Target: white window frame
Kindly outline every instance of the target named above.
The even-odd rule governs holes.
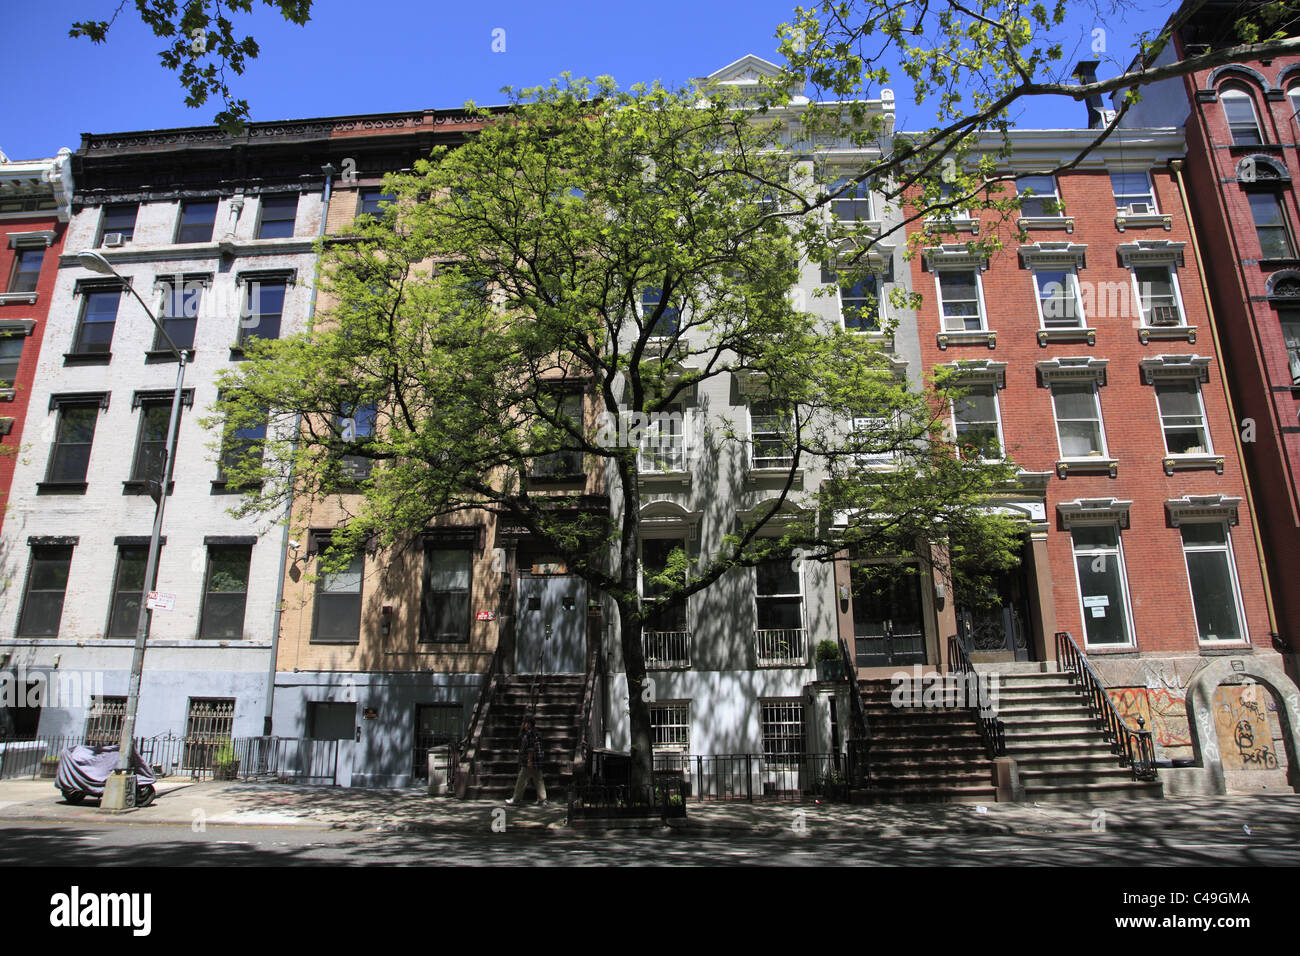
[[[875,334],[881,330],[885,316],[883,284],[878,276],[863,276],[860,282],[874,281],[876,288],[876,308],[874,316],[875,329],[850,328],[845,321],[845,289],[837,279],[835,283],[839,320],[842,328],[847,331],[865,334]]]
[[[1000,405],[998,394],[1000,390],[996,382],[979,381],[964,387],[968,394],[973,390],[987,388],[992,390],[998,444],[1000,455],[996,458],[986,458],[982,456],[977,460],[987,463],[994,463],[1004,461],[1006,456],[1006,446],[1001,418]],[[950,418],[954,443],[960,448],[960,436],[956,412],[956,402],[959,400],[955,399],[950,402]]]
[[[1022,205],[1018,211],[1021,218],[1036,219],[1052,219],[1065,218],[1064,208],[1059,189],[1059,183],[1055,174],[1031,174],[1016,177],[1015,184],[1017,197],[1026,195],[1020,184],[1021,180],[1031,178],[1036,179],[1049,178],[1052,183],[1053,191],[1050,196],[1046,193],[1034,193],[1026,198],[1035,202],[1054,201],[1056,206],[1056,212],[1033,215],[1027,214]]]
[[[961,332],[988,332],[988,315],[983,294],[981,270],[973,265],[968,267],[954,268],[935,268],[935,278],[936,300],[939,307],[939,314],[942,331],[946,333]],[[969,329],[964,324],[966,316],[957,317],[963,320],[962,328],[955,328],[949,325],[948,318],[945,312],[945,302],[942,291],[941,278],[944,273],[961,273],[968,272],[974,274],[979,324],[975,329]]]
[[[651,418],[642,431],[637,457],[638,473],[651,475],[681,472],[686,469],[686,411],[683,403],[675,403],[662,409],[659,414],[670,416],[666,418]],[[676,422],[680,430],[673,432],[664,432],[664,425]],[[655,460],[655,455],[663,456],[667,461],[660,462]],[[661,463],[669,465],[667,469],[660,467]],[[664,437],[671,439],[665,444]]]
[[[855,467],[880,469],[897,466],[899,455],[898,449],[884,452],[866,452],[854,453],[852,460]],[[851,419],[851,441],[861,434],[868,433],[879,425],[887,428],[891,427],[891,419],[887,417],[856,416]]]
[[[656,755],[661,754],[677,754],[684,755],[690,753],[691,724],[691,699],[682,700],[657,700],[650,703],[652,753]],[[658,739],[662,730],[682,729],[685,742],[662,742]],[[656,711],[668,717],[667,721],[656,721]]]
[[[1099,395],[1100,385],[1094,380],[1067,379],[1050,382],[1051,402],[1056,433],[1058,440],[1058,460],[1068,462],[1086,461],[1097,459],[1105,461],[1110,459],[1109,449]],[[1086,384],[1091,387],[1094,408],[1097,414],[1098,430],[1102,447],[1097,455],[1075,456],[1068,456],[1064,454],[1060,427],[1061,421],[1057,413],[1056,400],[1056,389],[1061,386],[1070,387]],[[1080,419],[1070,419],[1067,421],[1083,421]]]
[[[827,207],[837,222],[844,224],[857,224],[876,221],[876,205],[867,181],[860,182],[849,192],[838,198],[831,199]],[[840,216],[839,209],[855,203],[867,203],[867,218],[858,217],[847,219]],[[854,178],[849,175],[837,175],[828,188],[828,194],[847,185]]]
[[[1297,254],[1297,245],[1296,236],[1292,228],[1283,195],[1280,191],[1262,190],[1253,192],[1247,194],[1247,204],[1252,214],[1252,225],[1256,234],[1256,238],[1261,247],[1261,258],[1267,259],[1276,257],[1268,256],[1265,251],[1263,239],[1261,235],[1261,228],[1275,231],[1280,229],[1286,239],[1287,247],[1287,255],[1281,258],[1294,258]],[[1261,226],[1254,214],[1254,206],[1250,204],[1250,199],[1256,196],[1269,196],[1276,205],[1280,215],[1280,221],[1278,225],[1269,225]]]
[[[639,301],[640,318],[644,328],[649,322],[651,316],[663,300],[663,289],[650,286],[646,286],[641,288]],[[684,321],[684,317],[680,305],[676,305],[670,300],[665,310],[665,314],[662,318],[666,318],[670,309],[676,316],[675,327],[672,331],[665,333],[660,333],[653,329],[653,334],[647,334],[647,340],[658,340],[671,339],[681,334]],[[660,298],[647,301],[646,295],[650,290],[658,290]]]
[[[1040,330],[1080,330],[1088,327],[1087,317],[1084,310],[1083,300],[1076,269],[1066,268],[1057,269],[1044,266],[1030,270],[1031,280],[1040,322]],[[1043,307],[1044,300],[1038,280],[1040,272],[1061,271],[1065,274],[1070,294],[1074,299],[1075,325],[1048,325]]]
[[[788,469],[794,467],[794,447],[788,449],[790,454],[781,458],[769,457],[760,458],[756,455],[757,439],[759,435],[770,436],[780,435],[783,433],[772,431],[756,432],[754,425],[755,418],[753,402],[746,406],[750,441],[749,448],[749,459],[750,467],[756,469],[766,469],[771,468]],[[794,434],[794,409],[786,408],[783,413],[787,417],[788,429],[784,434],[787,439]],[[756,464],[760,461],[783,461],[787,464]],[[756,416],[764,419],[769,418],[782,417],[778,415],[767,414]]]
[[[1192,376],[1161,378],[1153,382],[1153,396],[1156,403],[1157,417],[1161,427],[1162,437],[1167,455],[1175,457],[1191,455],[1197,457],[1214,454],[1212,440],[1200,381]],[[1172,452],[1169,447],[1165,415],[1160,404],[1159,391],[1162,385],[1179,385],[1189,383],[1195,388],[1200,417],[1200,427],[1204,440],[1203,445],[1204,451],[1200,453],[1192,452]]]
[[[1184,329],[1188,327],[1188,320],[1181,293],[1181,287],[1178,277],[1178,270],[1172,262],[1156,262],[1154,263],[1135,263],[1130,267],[1131,279],[1142,328],[1155,328]],[[1149,314],[1143,302],[1141,284],[1138,280],[1137,270],[1149,268],[1165,269],[1170,279],[1174,304],[1178,311],[1180,322],[1175,326],[1153,325]]]
[[[1085,649],[1133,648],[1137,646],[1135,626],[1131,605],[1131,599],[1127,576],[1127,566],[1123,551],[1122,530],[1117,522],[1091,522],[1073,521],[1070,527],[1072,562]],[[1082,584],[1078,570],[1078,560],[1080,556],[1094,558],[1104,556],[1109,557],[1114,556],[1117,562],[1122,595],[1125,629],[1128,639],[1127,643],[1093,643],[1089,641],[1087,622],[1090,611],[1083,603]],[[1116,544],[1114,550],[1092,546],[1081,549],[1076,545],[1073,535],[1075,528],[1110,527],[1115,530]]]
[[[1149,214],[1155,215],[1159,213],[1154,186],[1149,169],[1118,168],[1108,171],[1108,176],[1141,174],[1145,177],[1147,186],[1146,192],[1143,194],[1150,207]],[[1132,204],[1131,198],[1129,202],[1121,204],[1119,196],[1134,197],[1140,195],[1135,193],[1126,193],[1120,194],[1114,192],[1115,185],[1113,177],[1111,181],[1112,194],[1115,199],[1117,213],[1122,215],[1127,213]]]
[[[690,551],[687,533],[683,531],[679,534],[663,535],[654,535],[649,539],[642,537],[640,544],[640,552],[638,556],[638,570],[637,581],[638,597],[645,599],[645,580],[644,545],[647,540],[668,541],[678,546],[689,555]],[[691,623],[691,603],[689,596],[682,604],[682,611],[685,629],[688,633],[692,631]]]
[[[1219,89],[1218,96],[1231,141],[1231,145],[1248,146],[1268,143],[1254,98],[1248,90],[1241,85],[1229,82]],[[1233,124],[1224,98],[1231,100],[1241,99],[1250,107],[1255,130],[1258,137],[1258,143],[1237,143],[1233,130]]]
[[[1284,359],[1287,364],[1287,372],[1291,375],[1293,384],[1300,384],[1300,310],[1291,317],[1285,317],[1279,313],[1279,329],[1283,340]],[[1293,327],[1295,331],[1295,346],[1287,347],[1287,327]]]
[[[1193,619],[1197,634],[1198,646],[1205,647],[1236,646],[1249,643],[1250,638],[1244,611],[1244,607],[1231,539],[1231,523],[1219,518],[1203,519],[1187,516],[1179,520],[1180,544],[1183,554],[1185,571],[1187,575],[1188,593],[1192,603]],[[1196,619],[1195,598],[1191,583],[1190,568],[1187,558],[1189,550],[1202,553],[1219,552],[1226,554],[1240,637],[1233,640],[1202,640],[1200,625]],[[1217,524],[1223,528],[1225,542],[1224,546],[1212,545],[1194,545],[1190,547],[1182,537],[1181,526],[1192,524]]]
[[[767,761],[769,737],[774,740],[798,740],[799,745],[796,751],[790,752],[787,760],[779,759],[786,754],[773,747],[776,757],[772,768],[793,769],[798,757],[806,754],[808,714],[802,698],[759,698],[759,725],[762,750],[765,766]],[[775,720],[770,721],[764,718],[767,708],[781,708]],[[780,733],[780,728],[799,728],[798,736],[790,732]],[[775,731],[769,735],[769,729]],[[792,718],[797,712],[797,719]]]

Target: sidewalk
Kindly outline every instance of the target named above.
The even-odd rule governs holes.
[[[374,790],[257,783],[215,783],[173,779],[159,781],[157,799],[152,806],[118,814],[101,811],[95,804],[67,805],[49,780],[0,781],[0,822],[30,821],[80,825],[111,823],[130,825],[294,827],[387,831],[489,831],[503,819],[510,830],[599,834],[605,830],[591,823],[578,832],[565,827],[566,810],[562,801],[545,808],[533,806],[507,807],[496,801],[462,801],[447,797],[431,797],[420,790]],[[1183,798],[1143,801],[867,806],[803,803],[688,803],[686,821],[675,821],[674,829],[682,833],[778,836],[811,833],[847,838],[950,834],[1059,833],[1109,831],[1154,832],[1173,829],[1300,832],[1300,794]],[[645,822],[645,827],[660,828],[657,819]]]

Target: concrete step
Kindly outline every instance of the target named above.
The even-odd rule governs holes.
[[[873,788],[854,790],[850,797],[852,804],[946,803],[996,803],[997,791],[994,786],[952,786],[909,789]]]
[[[1067,786],[1099,784],[1117,782],[1130,782],[1134,780],[1131,770],[1116,763],[1109,766],[1095,769],[1090,768],[1070,769],[1021,768],[1020,773],[1021,780],[1026,790],[1044,786]]]
[[[1130,775],[1128,782],[1112,782],[1078,785],[1025,787],[1026,802],[1046,802],[1130,799],[1158,799],[1164,797],[1162,785],[1158,781],[1149,783],[1133,780]]]

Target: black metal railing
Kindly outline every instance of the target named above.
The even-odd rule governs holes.
[[[469,751],[475,744],[487,705],[495,690],[501,672],[504,643],[498,640],[470,720],[461,739],[453,745],[449,785],[450,792],[459,796],[463,794],[470,768],[463,766]]]
[[[1144,721],[1139,717],[1139,728],[1135,730],[1129,726],[1108,694],[1105,686],[1069,632],[1060,631],[1055,634],[1058,668],[1079,682],[1079,689],[1088,701],[1115,753],[1138,780],[1156,780],[1154,743],[1152,732],[1144,728]]]
[[[654,777],[656,784],[680,782],[682,793],[687,800],[697,802],[743,801],[799,802],[818,797],[830,800],[847,800],[855,778],[866,776],[857,765],[859,758],[852,749],[846,753],[792,754],[743,754],[697,755],[681,753],[658,753],[654,755]]]
[[[580,732],[573,760],[573,779],[580,784],[587,783],[592,752],[591,739],[591,725],[593,709],[603,662],[602,641],[603,627],[589,628],[588,651],[585,666],[585,676],[580,718]]]
[[[681,818],[686,816],[686,797],[681,779],[660,779],[656,777],[654,784],[637,786],[628,785],[586,784],[575,785],[568,790],[568,817],[570,822],[582,819],[642,818],[657,815],[662,819]]]
[[[836,637],[848,686],[848,694],[850,702],[851,719],[848,749],[853,773],[847,778],[852,786],[870,786],[870,755],[871,737],[855,663],[844,638]]]
[[[990,714],[986,714],[981,706],[984,695],[978,692],[978,676],[960,638],[955,634],[949,637],[949,673],[970,675],[976,685],[977,692],[973,695],[967,695],[967,705],[975,717],[988,754],[991,758],[1006,755],[1005,726],[1001,719]]]

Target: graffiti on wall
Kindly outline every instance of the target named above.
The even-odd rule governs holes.
[[[1155,742],[1164,748],[1190,746],[1192,742],[1185,701],[1167,688],[1130,687],[1108,688],[1108,693],[1121,715],[1129,725],[1135,728],[1142,726],[1152,731]]]
[[[1279,768],[1267,714],[1270,694],[1257,684],[1221,685],[1215,690],[1212,700],[1212,709],[1222,757],[1222,764],[1225,770],[1270,770]]]

